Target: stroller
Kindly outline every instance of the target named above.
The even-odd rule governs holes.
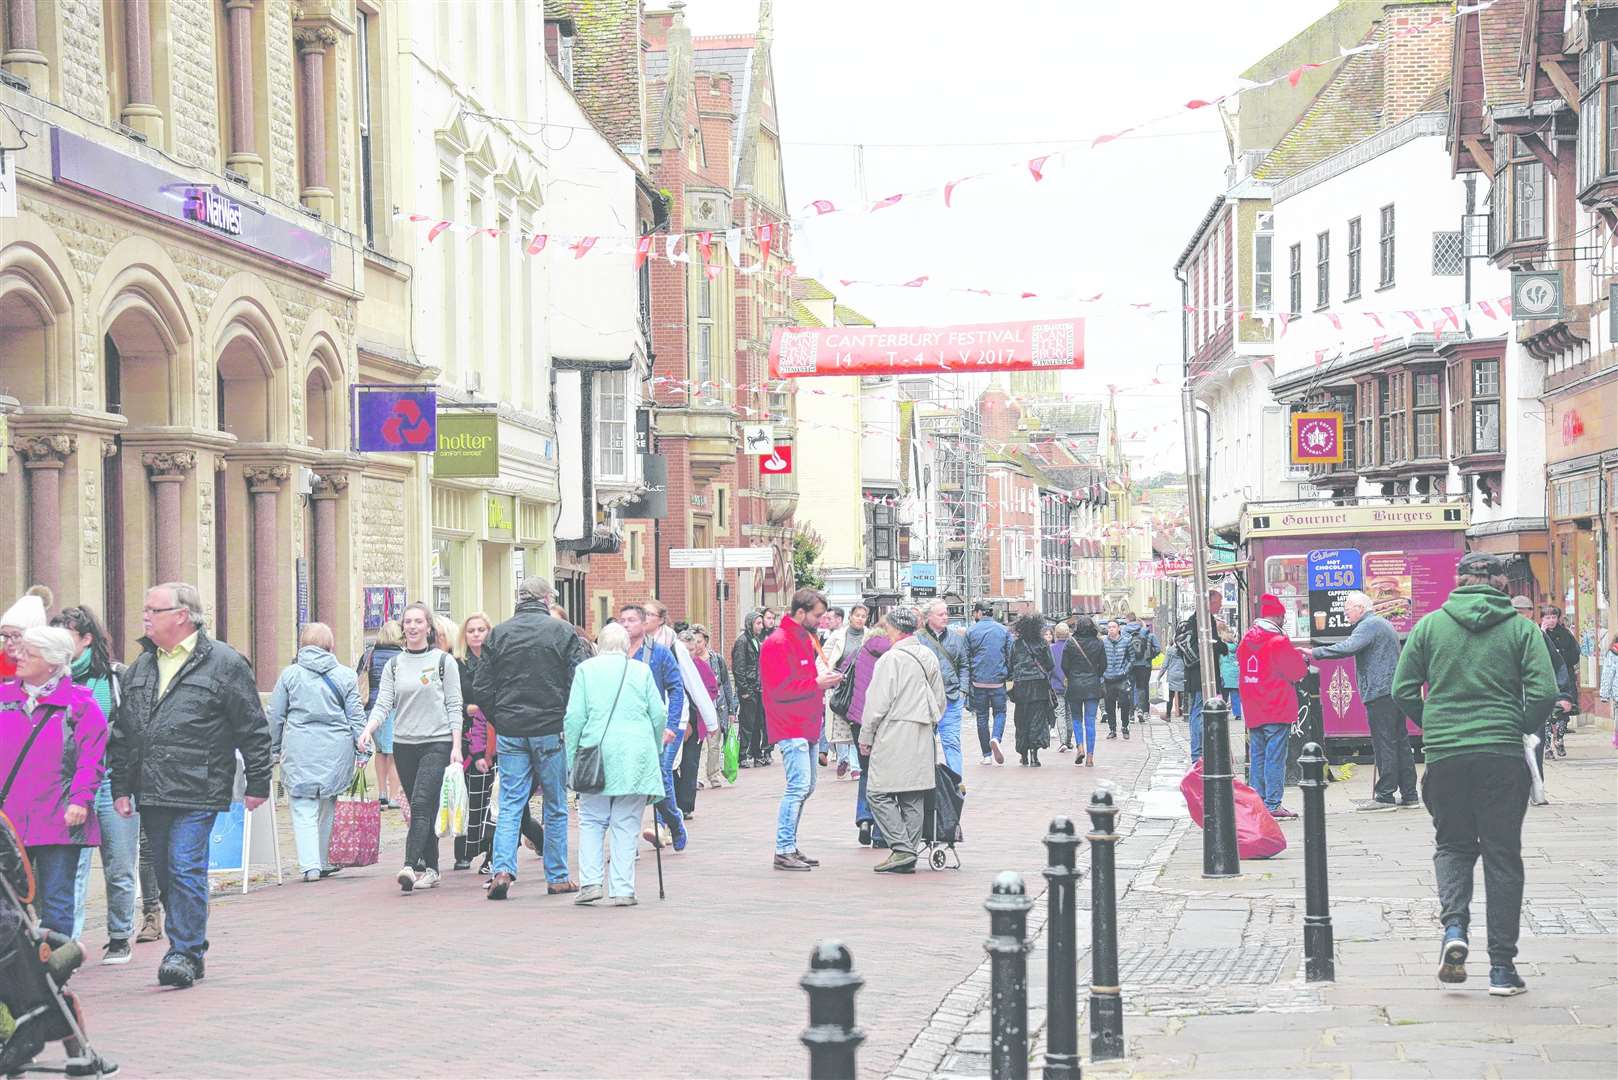
[[[960,776],[944,764],[936,762],[935,750],[935,782],[933,790],[925,795],[922,832],[924,860],[935,870],[961,869],[962,863],[955,849],[956,844],[964,841],[961,824],[964,801],[964,791]]]
[[[14,1076],[32,1072],[101,1077],[115,1074],[117,1065],[100,1057],[91,1047],[85,1032],[77,995],[63,987],[84,960],[83,949],[76,941],[38,926],[29,904],[33,901],[36,887],[30,863],[10,820],[0,812],[0,1076]],[[79,1053],[58,1065],[31,1064],[47,1044],[58,1040]]]

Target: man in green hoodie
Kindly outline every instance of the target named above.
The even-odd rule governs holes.
[[[1515,967],[1524,881],[1520,834],[1530,791],[1530,778],[1523,754],[1523,735],[1539,731],[1555,702],[1557,690],[1546,649],[1535,627],[1514,614],[1502,565],[1496,557],[1476,551],[1461,558],[1456,587],[1440,610],[1426,615],[1410,633],[1396,669],[1392,694],[1402,711],[1422,727],[1427,766],[1421,790],[1437,832],[1434,863],[1444,928],[1439,979],[1448,983],[1464,982],[1474,868],[1480,852],[1484,862],[1491,995],[1510,996],[1527,990]]]

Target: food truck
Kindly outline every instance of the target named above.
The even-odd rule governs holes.
[[[1345,637],[1351,629],[1343,610],[1348,593],[1361,590],[1371,598],[1376,613],[1388,619],[1403,641],[1418,620],[1441,606],[1454,586],[1457,565],[1464,552],[1470,509],[1465,501],[1404,502],[1362,499],[1346,505],[1297,502],[1249,504],[1241,518],[1241,539],[1247,551],[1249,592],[1275,594],[1288,609],[1284,631],[1300,647],[1325,645]],[[1369,743],[1368,716],[1359,695],[1354,658],[1317,661],[1322,726],[1329,755],[1336,761]],[[1409,733],[1419,739],[1420,729],[1411,723]]]

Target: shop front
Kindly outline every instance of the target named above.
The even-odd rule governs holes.
[[[1612,599],[1618,586],[1618,568],[1613,567],[1618,550],[1614,497],[1618,492],[1618,406],[1612,401],[1615,383],[1610,381],[1585,391],[1565,393],[1548,403],[1547,446],[1547,515],[1549,524],[1551,585],[1548,599],[1563,610],[1563,622],[1573,633],[1581,651],[1577,674],[1581,712],[1611,717],[1611,706],[1597,701],[1600,657],[1614,630]]]

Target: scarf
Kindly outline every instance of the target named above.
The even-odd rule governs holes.
[[[57,687],[63,675],[59,673],[45,683],[37,686],[24,681],[22,685],[25,693],[25,700],[23,704],[23,714],[32,717],[39,699],[50,694]]]

